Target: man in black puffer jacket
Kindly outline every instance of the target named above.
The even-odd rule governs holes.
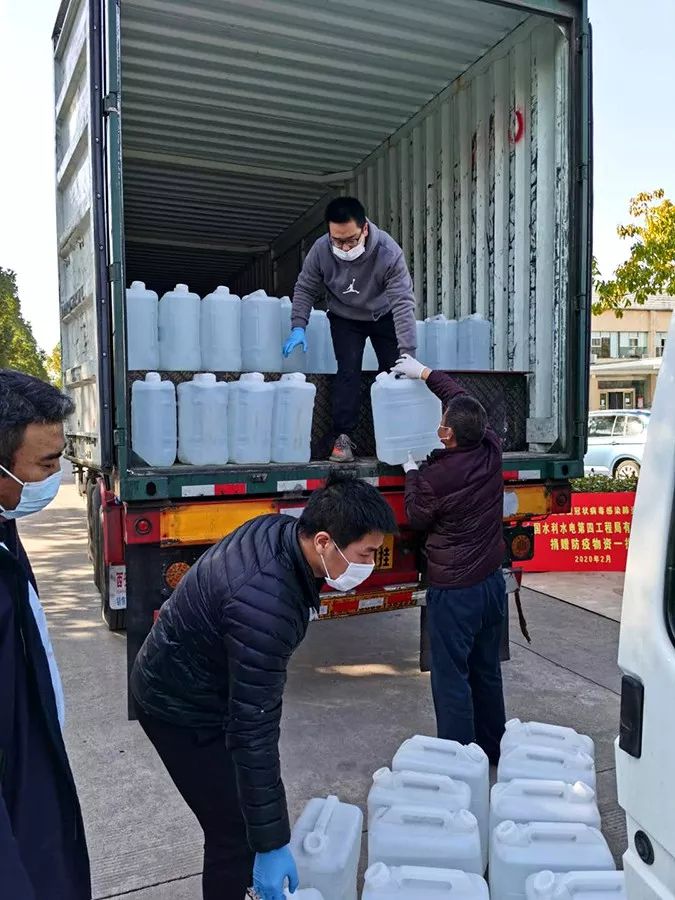
[[[372,573],[375,555],[387,534],[397,531],[393,511],[375,488],[345,473],[336,473],[310,499],[299,521],[284,515],[261,516],[248,522],[205,553],[189,571],[163,607],[133,666],[130,687],[139,708],[139,720],[178,788],[205,831],[203,894],[205,900],[241,900],[252,882],[263,900],[282,900],[285,879],[293,891],[297,885],[295,866],[288,846],[290,831],[278,749],[282,703],[288,659],[304,637],[312,613],[318,613],[320,588],[324,579],[334,590],[352,590]]]

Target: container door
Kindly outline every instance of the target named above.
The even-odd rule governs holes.
[[[675,403],[675,321],[666,350],[654,400],[635,507],[623,602],[618,663],[623,673],[620,735],[617,747],[617,773],[619,802],[627,814],[629,847],[624,859],[627,895],[632,900],[675,899],[675,718],[672,707],[675,696]]]
[[[60,8],[53,35],[55,103],[57,245],[64,389],[75,403],[75,412],[67,424],[67,456],[95,468],[112,467],[112,440],[111,335],[106,224],[106,156],[107,144],[104,109],[106,93],[103,4],[92,0],[64,0]]]

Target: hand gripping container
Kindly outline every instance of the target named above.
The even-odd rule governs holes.
[[[423,866],[456,869],[481,875],[484,870],[478,824],[474,815],[467,810],[452,812],[436,807],[408,806],[395,806],[381,809],[375,815],[368,831],[368,856],[369,866],[379,861],[391,866]]]
[[[602,824],[594,791],[587,785],[581,782],[570,784],[560,781],[516,779],[509,782],[494,784],[491,794],[490,833],[503,821],[514,821],[519,823],[536,822],[577,822],[599,829]]]
[[[391,868],[382,863],[376,863],[365,872],[362,900],[438,900],[489,900],[489,892],[485,880],[479,875],[450,869],[406,866]]]
[[[177,439],[177,415],[175,387],[171,381],[162,381],[158,372],[148,372],[143,380],[134,381],[132,385],[131,408],[132,427],[131,436],[132,450],[140,456],[148,465],[165,467],[173,465],[176,459]]]
[[[491,323],[478,313],[459,319],[457,327],[457,367],[461,370],[473,370],[486,371],[490,369],[492,330]]]
[[[503,782],[515,779],[555,780],[573,784],[579,780],[595,790],[596,785],[595,765],[592,757],[580,750],[567,750],[523,744],[502,753],[498,768],[498,781]]]
[[[500,824],[492,834],[491,842],[489,879],[491,900],[526,900],[526,882],[529,876],[544,870],[561,873],[576,870],[610,871],[615,869],[613,858],[606,842],[599,830],[577,823],[538,823],[518,824],[508,821]]]
[[[483,750],[476,743],[465,746],[457,742],[436,738],[417,735],[403,743],[395,755],[392,765],[393,771],[413,771],[443,774],[467,784],[471,792],[471,804],[469,808],[478,821],[484,870],[487,865],[488,852],[489,804],[489,761]]]
[[[230,293],[228,287],[220,285],[202,300],[200,311],[200,335],[202,370],[209,372],[240,372],[242,367],[241,338],[241,301],[239,296]]]
[[[526,884],[526,900],[627,900],[624,872],[616,871],[576,871],[560,874],[556,874],[550,871],[542,871],[528,878]]]
[[[281,302],[279,298],[270,297],[261,289],[243,298],[241,309],[241,327],[242,371],[250,373],[259,372],[272,372],[277,373],[282,371],[282,347],[279,339],[281,334]]]
[[[357,872],[360,854],[363,817],[359,807],[342,803],[333,795],[325,799],[317,798],[310,800],[292,830],[290,848],[297,865],[301,888],[313,888],[319,891],[325,900],[357,900]]]
[[[178,458],[181,463],[200,466],[213,465],[225,465],[228,461],[228,411],[229,385],[224,382],[218,382],[214,373],[196,373],[191,381],[179,384],[177,388],[178,404]]]
[[[200,328],[200,299],[198,295],[189,291],[188,285],[178,283],[173,290],[164,294],[159,302],[158,320],[159,324],[159,343],[160,369],[164,371],[199,371],[201,367]]]
[[[426,359],[422,360],[429,369],[447,370],[451,371],[457,369],[457,333],[458,325],[455,320],[449,320],[442,314],[426,319],[425,325],[425,349]]]
[[[146,288],[145,282],[135,280],[126,291],[127,367],[129,371],[140,370],[156,370],[159,366],[158,314],[158,294]]]
[[[263,374],[255,372],[241,375],[239,381],[230,384],[230,398],[228,422],[228,436],[230,461],[237,464],[268,464],[271,460],[273,411],[276,388],[274,383],[265,383]]]
[[[334,351],[329,320],[326,311],[312,309],[306,333],[308,347],[306,355],[306,372],[313,374],[337,374],[337,362]]]
[[[272,427],[272,461],[278,463],[309,463],[311,454],[311,434],[316,387],[312,384],[307,383],[305,375],[301,373],[283,374],[276,386]]]
[[[437,432],[441,419],[442,409],[440,400],[432,394],[422,381],[396,377],[390,373],[380,373],[371,388],[371,398],[377,457],[380,461],[392,465],[402,465],[407,459],[410,452],[416,460],[424,459],[431,451],[442,447]]]
[[[501,751],[505,752],[517,746],[528,745],[568,750],[581,750],[594,759],[595,755],[594,741],[588,736],[577,732],[572,728],[536,722],[523,722],[518,719],[512,719],[506,723],[506,729],[501,741]]]
[[[370,823],[379,809],[400,805],[408,806],[415,805],[445,809],[452,812],[470,808],[471,792],[467,784],[444,775],[430,773],[401,771],[393,772],[388,768],[381,768],[373,774],[373,783],[368,796],[368,819]]]
[[[301,346],[295,348],[288,357],[282,357],[282,365],[281,372],[286,374],[299,372],[302,373],[306,372],[307,354]],[[285,296],[280,299],[280,313],[281,325],[280,338],[282,348],[289,337],[292,329],[291,323],[292,313],[292,302],[288,296]]]

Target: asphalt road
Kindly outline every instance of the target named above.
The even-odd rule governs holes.
[[[22,523],[22,534],[37,576],[65,686],[67,705],[66,738],[83,808],[91,856],[96,900],[123,897],[132,900],[198,900],[201,847],[200,832],[137,723],[126,721],[125,636],[109,633],[101,623],[99,603],[87,558],[84,506],[71,482],[66,484],[48,510]],[[388,764],[400,742],[415,733],[434,733],[428,677],[418,672],[418,611],[404,611],[315,624],[293,659],[284,707],[282,758],[292,817],[310,797],[335,793],[348,802],[364,804],[373,770]],[[598,790],[604,829],[618,861],[625,847],[624,819],[616,803],[613,742],[618,727],[620,678],[616,662],[619,624],[612,619],[532,591],[524,591],[524,602],[533,642],[528,648],[512,620],[512,659],[504,668],[509,716],[570,725],[591,735],[596,743]]]

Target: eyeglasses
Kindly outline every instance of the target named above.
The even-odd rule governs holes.
[[[330,236],[331,242],[337,249],[348,250],[355,248],[360,241],[363,233],[363,229],[357,234],[345,239],[337,239]]]

